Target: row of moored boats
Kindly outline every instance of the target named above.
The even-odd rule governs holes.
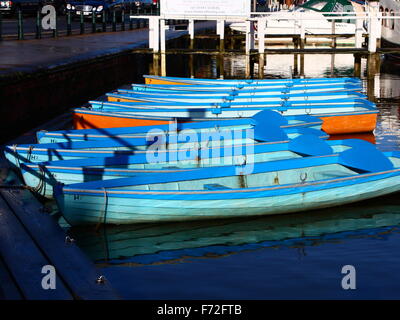
[[[36,144],[6,146],[4,152],[7,158],[20,172],[27,186],[41,196],[55,200],[66,220],[72,225],[105,223],[116,224],[147,222],[177,221],[289,213],[341,205],[395,192],[400,189],[400,152],[381,152],[372,144],[360,139],[326,140],[332,134],[372,132],[376,125],[378,109],[363,93],[361,80],[353,78],[279,79],[267,80],[216,80],[145,76],[146,84],[133,84],[130,89],[121,89],[106,94],[104,98],[89,102],[87,107],[72,110],[73,128],[59,131],[38,131]]]

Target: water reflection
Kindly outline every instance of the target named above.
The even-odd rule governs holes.
[[[353,205],[304,213],[248,219],[237,219],[204,221],[185,223],[154,224],[119,226],[106,226],[100,230],[75,228],[71,231],[81,247],[89,256],[93,260],[101,264],[121,264],[137,265],[167,263],[182,261],[193,257],[214,258],[262,248],[275,248],[283,246],[300,249],[303,253],[308,246],[317,246],[327,242],[335,242],[350,238],[371,237],[376,238],[389,236],[393,232],[400,233],[400,201],[397,196],[380,198],[379,205],[372,201],[365,202],[361,205]]]
[[[332,135],[327,139],[330,140],[335,140],[354,139],[361,139],[367,141],[371,143],[376,144],[376,138],[374,134],[375,133],[359,133],[355,134],[342,134]]]
[[[169,76],[174,76],[208,78],[225,78],[229,79],[236,78],[288,78],[292,76],[317,77],[331,77],[354,76],[355,63],[363,74],[367,69],[367,59],[354,58],[353,54],[278,54],[228,55],[187,54],[175,55],[155,54],[153,57],[153,64],[150,68],[152,74],[156,74],[161,75],[161,68],[160,61],[165,60],[165,73]],[[368,59],[372,60],[372,55]],[[371,72],[376,73],[373,69]]]

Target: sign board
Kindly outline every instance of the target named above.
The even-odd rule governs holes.
[[[221,16],[226,17],[226,16],[235,17],[246,17],[250,16],[251,6],[251,0],[160,0],[160,14],[163,16],[175,16],[198,17],[217,17]]]

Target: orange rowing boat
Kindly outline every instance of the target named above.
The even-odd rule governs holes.
[[[75,109],[73,113],[73,123],[75,129],[110,128],[119,127],[142,126],[167,124],[176,119],[180,122],[194,122],[212,120],[216,119],[189,117],[185,117],[177,118],[173,117],[157,116],[144,114],[122,113],[98,111],[87,109]],[[377,120],[377,112],[371,111],[358,111],[316,115],[323,121],[322,130],[329,134],[343,134],[371,132],[375,129]],[[228,118],[217,118],[220,119],[230,119]]]

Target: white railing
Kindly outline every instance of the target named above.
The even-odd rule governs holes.
[[[341,35],[335,33],[336,23],[346,21],[355,21],[354,36],[355,47],[361,49],[364,35],[368,37],[368,51],[372,53],[376,52],[377,44],[377,40],[382,38],[382,24],[384,20],[400,20],[400,12],[393,12],[390,17],[382,12],[371,10],[371,11],[358,13],[354,12],[332,12],[328,14],[320,15],[315,13],[295,11],[289,12],[282,11],[278,12],[262,13],[252,13],[253,17],[246,20],[246,51],[247,53],[254,48],[254,38],[255,30],[254,23],[257,23],[258,49],[261,54],[265,49],[265,43],[264,39],[267,34],[268,27],[267,22],[273,20],[282,20],[293,21],[293,28],[291,32],[288,31],[284,36],[298,35],[303,42],[306,37],[306,31],[305,22],[314,21],[325,21],[330,20],[332,25],[330,35]]]
[[[168,28],[164,21],[168,19],[189,20],[188,31],[191,39],[194,39],[194,24],[196,20],[211,20],[216,21],[217,33],[220,37],[220,39],[224,39],[225,25],[226,21],[235,21],[243,22],[246,27],[246,42],[245,51],[248,53],[255,48],[255,29],[254,24],[257,23],[258,50],[261,54],[265,52],[265,37],[268,36],[267,31],[267,22],[271,20],[283,20],[294,21],[292,33],[284,34],[287,36],[298,35],[301,41],[305,40],[307,31],[305,24],[306,21],[325,21],[330,20],[332,24],[331,35],[335,35],[335,27],[337,21],[350,20],[355,21],[354,36],[355,48],[361,48],[364,36],[368,36],[368,51],[372,53],[376,52],[377,46],[377,39],[381,39],[382,29],[382,22],[389,20],[400,20],[400,12],[393,13],[389,16],[382,12],[375,6],[370,6],[366,12],[331,12],[318,15],[314,12],[286,11],[268,12],[253,12],[250,17],[220,17],[167,16],[131,16],[132,19],[138,18],[142,19],[145,18],[149,19],[149,46],[156,52],[165,52],[165,33]],[[346,38],[350,35],[346,33]]]

